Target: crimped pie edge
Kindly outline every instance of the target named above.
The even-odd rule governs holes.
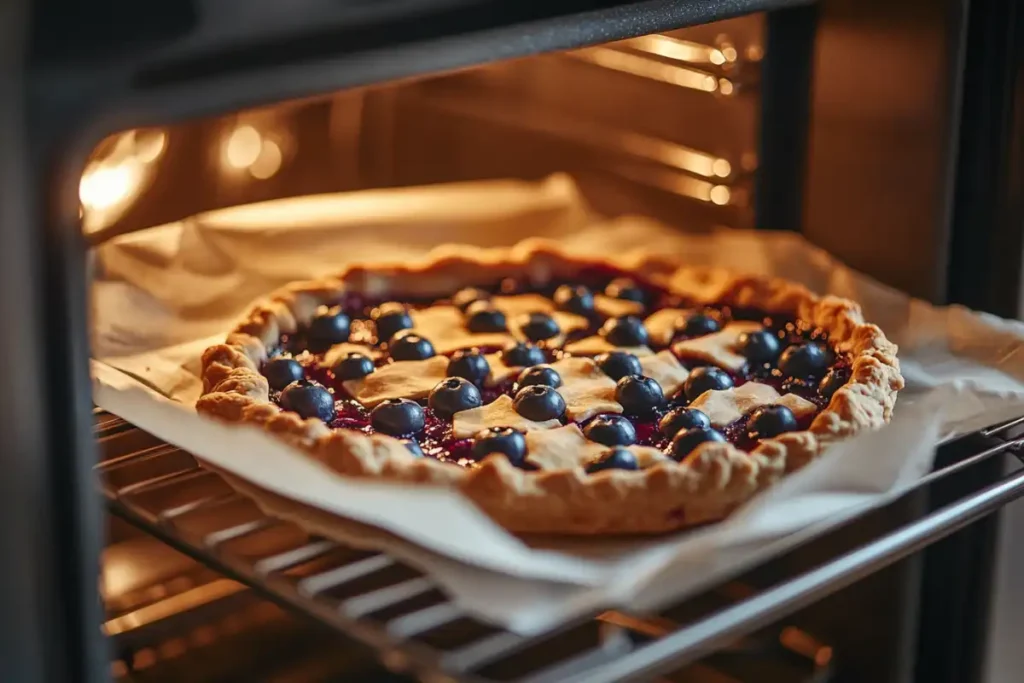
[[[255,424],[297,446],[341,474],[448,485],[459,489],[498,523],[516,533],[602,534],[662,532],[721,519],[764,487],[820,456],[828,445],[865,429],[878,428],[890,419],[898,390],[904,387],[895,347],[877,326],[864,322],[859,305],[835,296],[818,297],[800,285],[779,278],[738,274],[724,269],[680,266],[674,258],[639,250],[611,258],[579,257],[546,240],[527,240],[509,248],[479,248],[462,245],[437,247],[419,263],[352,265],[335,277],[289,284],[256,303],[224,343],[208,348],[201,357],[204,392],[195,406],[200,413],[223,420]],[[518,469],[501,456],[488,457],[475,469],[465,469],[432,459],[413,457],[398,439],[348,430],[333,431],[322,422],[285,412],[269,401],[269,387],[258,369],[282,333],[292,333],[312,318],[319,305],[337,300],[346,290],[381,298],[391,292],[444,296],[464,287],[511,277],[542,283],[555,277],[569,279],[582,268],[602,265],[628,272],[643,273],[644,278],[698,303],[717,303],[792,315],[825,330],[834,346],[852,356],[851,378],[814,419],[808,430],[787,433],[762,442],[749,454],[728,443],[705,442],[680,463],[670,461],[639,471],[610,470],[586,475],[581,468],[530,472]]]

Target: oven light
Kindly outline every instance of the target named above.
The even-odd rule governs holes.
[[[108,152],[88,164],[79,182],[80,213],[84,230],[91,231],[107,227],[117,220],[135,201],[151,178],[155,162],[161,157],[166,147],[166,133],[159,131],[129,131],[118,136]]]
[[[257,179],[268,179],[277,173],[282,164],[282,155],[281,150],[278,144],[271,140],[265,140],[261,146],[259,154],[256,159],[249,167],[249,171],[252,176]]]
[[[251,125],[240,125],[233,129],[222,144],[222,164],[227,168],[234,171],[248,171],[249,175],[256,179],[263,180],[272,177],[280,170],[283,160],[282,150],[279,144]]]
[[[714,76],[699,70],[676,65],[665,64],[649,58],[623,52],[611,48],[599,47],[565,53],[569,56],[595,64],[602,67],[686,88],[708,92],[718,91],[719,83]]]
[[[262,145],[262,137],[258,131],[251,126],[246,125],[237,127],[228,137],[224,145],[223,152],[224,160],[227,165],[238,170],[249,168],[258,159]]]

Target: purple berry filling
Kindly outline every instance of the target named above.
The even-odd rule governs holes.
[[[368,410],[352,399],[330,369],[321,367],[323,353],[312,351],[304,329],[292,335],[283,335],[273,356],[293,357],[302,365],[306,378],[320,383],[335,395],[337,416],[330,425],[333,429],[351,429],[373,434]],[[711,305],[699,308],[724,323],[737,320],[760,322],[779,339],[780,348],[815,341],[827,348],[827,337],[824,332],[792,319],[766,314],[761,311]],[[472,453],[473,439],[453,438],[451,421],[439,417],[427,408],[424,400],[419,402],[425,409],[425,428],[413,437],[426,456],[464,467],[477,465]],[[781,393],[791,392],[814,403],[820,411],[830,400],[819,391],[818,377],[805,380],[784,377],[774,363],[747,368],[741,373],[730,373],[735,386],[754,380],[769,385]],[[493,293],[510,294],[536,293],[549,297],[562,285],[582,285],[600,293],[615,278],[636,277],[607,268],[597,267],[583,270],[572,282],[559,281],[538,287],[524,281],[507,279],[480,289]],[[347,294],[334,304],[351,319],[350,343],[380,345],[370,311],[384,302],[358,294]],[[666,397],[667,403],[650,416],[628,418],[636,429],[636,444],[666,449],[670,441],[658,431],[658,420],[666,411],[689,403],[681,391]],[[642,319],[662,308],[686,308],[695,306],[653,284],[637,281],[646,303]],[[745,416],[720,430],[727,440],[742,449],[749,450],[758,445],[749,436]],[[607,319],[595,310],[586,315],[589,327],[567,335],[567,342],[597,334]],[[850,358],[831,350],[829,370],[845,384],[851,375]],[[496,386],[481,387],[481,395],[485,405],[503,395],[514,396],[515,381],[511,379]],[[401,301],[413,309],[451,303],[450,299],[394,296],[389,301]],[[551,362],[570,355],[558,348],[543,348],[546,361]],[[686,358],[680,362],[690,369],[706,364]],[[377,367],[393,362],[385,353],[376,362]],[[814,414],[799,421],[800,429],[808,428]],[[497,352],[498,348],[479,348],[485,354]],[[672,343],[687,339],[686,335],[676,334]],[[657,352],[665,347],[651,343],[650,347]],[[273,392],[270,399],[279,402],[279,392]]]

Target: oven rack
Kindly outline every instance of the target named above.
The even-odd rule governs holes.
[[[970,489],[940,507],[932,499],[917,518],[856,548],[842,550],[815,568],[760,587],[745,582],[751,571],[697,598],[668,602],[654,613],[635,615],[613,610],[574,622],[539,637],[524,637],[476,621],[447,599],[429,578],[384,553],[357,550],[306,533],[293,524],[270,517],[186,453],[109,414],[96,411],[96,433],[102,455],[96,468],[109,511],[185,554],[279,604],[310,617],[375,650],[388,668],[412,672],[427,681],[521,681],[525,683],[600,683],[660,675],[717,652],[744,647],[748,635],[769,633],[768,643],[810,667],[804,680],[817,680],[817,666],[831,659],[829,647],[804,632],[795,656],[783,633],[798,626],[777,623],[808,605],[922,549],[1024,495],[1024,468],[989,477],[967,477],[967,471],[990,465],[1006,453],[1019,457],[1024,440],[1024,417],[964,437],[941,447],[936,461],[942,464],[909,494],[941,499],[935,487],[971,479]],[[883,516],[894,503],[873,514]]]

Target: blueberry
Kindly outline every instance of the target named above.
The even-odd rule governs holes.
[[[754,331],[741,333],[738,338],[737,345],[737,350],[753,364],[757,365],[770,364],[775,362],[779,355],[781,347],[778,336],[769,330],[762,329]]]
[[[837,390],[846,384],[849,379],[846,373],[842,372],[835,368],[833,368],[828,371],[819,384],[818,389],[821,396],[830,400]]]
[[[503,332],[507,330],[507,322],[505,314],[500,310],[496,308],[488,301],[478,301],[470,305],[466,310],[466,326],[469,331],[478,334]]]
[[[820,378],[826,373],[829,363],[828,355],[821,345],[814,342],[790,346],[784,350],[779,359],[779,369],[785,377],[807,380]]]
[[[392,436],[407,436],[415,434],[423,430],[425,426],[425,415],[421,406],[412,400],[398,398],[385,400],[376,406],[370,413],[370,424],[378,432]]]
[[[696,337],[711,334],[721,330],[721,323],[717,318],[705,313],[695,313],[676,322],[676,329],[681,333],[690,337]]]
[[[509,427],[492,427],[482,431],[475,435],[471,450],[473,457],[479,460],[493,453],[500,453],[506,456],[513,465],[521,465],[526,455],[527,446],[524,436],[521,432]]]
[[[459,350],[452,355],[447,366],[446,375],[450,377],[461,377],[481,386],[490,373],[490,366],[485,356],[476,350]]]
[[[797,419],[788,407],[781,405],[772,405],[757,407],[750,415],[747,426],[748,437],[755,440],[770,438],[786,432],[794,431],[798,429]]]
[[[593,312],[594,308],[594,299],[593,294],[589,288],[582,286],[562,285],[554,293],[553,300],[559,310],[581,315],[587,315]]]
[[[635,443],[637,436],[633,424],[626,418],[619,415],[602,415],[594,418],[584,429],[584,435],[591,440],[609,446],[627,446]]]
[[[711,424],[709,417],[700,410],[682,407],[677,407],[664,415],[659,422],[658,428],[660,433],[667,438],[671,438],[681,431],[696,428],[710,428]]]
[[[645,346],[649,340],[649,334],[642,321],[633,315],[609,319],[602,327],[600,332],[607,342],[616,346],[634,347],[639,346]]]
[[[543,351],[539,348],[531,344],[521,343],[501,352],[501,358],[505,365],[509,367],[526,367],[545,363],[546,359]]]
[[[269,360],[263,367],[263,374],[266,378],[271,389],[275,391],[280,391],[293,382],[303,379],[304,375],[303,366],[292,358],[278,357]]]
[[[601,354],[595,358],[599,368],[612,379],[617,381],[623,377],[630,375],[643,375],[643,368],[638,358],[634,355],[630,353],[621,351],[612,351],[612,352]]]
[[[561,418],[565,414],[566,406],[564,399],[554,388],[543,385],[531,385],[521,389],[516,393],[513,404],[516,412],[527,419],[537,422]]]
[[[643,303],[646,298],[645,292],[632,280],[628,278],[616,278],[609,283],[605,289],[605,294],[612,298],[628,300]]]
[[[586,466],[585,471],[590,474],[605,470],[613,469],[630,470],[639,470],[639,464],[634,454],[626,448],[612,448],[600,455]]]
[[[349,339],[350,329],[350,317],[336,308],[322,310],[309,323],[306,333],[307,340],[311,349],[328,349],[331,345],[345,342]]]
[[[518,321],[518,326],[524,336],[531,342],[537,342],[546,340],[557,336],[562,332],[558,324],[551,315],[541,312],[534,312],[522,316]]]
[[[407,307],[403,304],[396,302],[386,302],[371,311],[371,318],[376,324],[378,341],[385,342],[395,335],[399,331],[412,328],[414,324]]]
[[[549,365],[544,364],[525,368],[519,375],[517,379],[517,387],[520,389],[527,386],[536,385],[542,385],[551,387],[556,389],[562,385],[562,380],[558,372]]]
[[[725,437],[718,431],[709,427],[695,427],[677,433],[673,438],[668,449],[671,457],[677,461],[681,461],[693,451],[699,445],[706,442],[726,442]]]
[[[694,401],[705,392],[711,390],[724,390],[734,387],[733,379],[722,369],[710,366],[694,368],[689,375],[684,385],[684,393],[687,400]]]
[[[336,362],[332,369],[336,378],[341,381],[360,379],[370,374],[374,371],[375,367],[373,360],[364,354],[356,352],[350,352]]]
[[[637,416],[646,416],[661,408],[666,403],[662,387],[654,379],[640,375],[628,375],[617,381],[615,392],[615,399],[623,408],[626,414]]]
[[[464,312],[472,304],[477,301],[486,300],[490,299],[490,294],[484,290],[473,287],[468,287],[457,292],[452,298],[452,304]]]
[[[312,380],[300,379],[288,385],[282,390],[279,401],[282,408],[296,413],[305,418],[318,418],[326,422],[331,422],[336,418],[335,401],[334,396],[322,385]]]
[[[430,393],[428,403],[429,407],[440,417],[444,419],[449,419],[457,412],[467,410],[481,406],[483,402],[479,389],[468,380],[460,377],[448,377],[440,382]]]
[[[419,443],[412,439],[401,440],[402,443],[410,453],[416,457],[424,457],[424,453]]]
[[[388,341],[388,350],[391,358],[397,361],[412,361],[428,359],[436,355],[435,349],[430,341],[411,331],[401,331]]]

